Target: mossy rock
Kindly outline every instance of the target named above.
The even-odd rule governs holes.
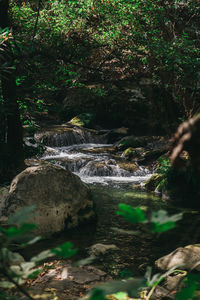
[[[151,178],[146,181],[144,185],[145,188],[150,191],[154,191],[160,183],[162,180],[162,174],[158,174],[156,173],[152,175]]]
[[[163,147],[159,149],[153,149],[155,150],[148,151],[143,155],[143,159],[146,161],[155,160],[162,156],[163,154],[167,153],[168,149],[168,147]]]
[[[89,128],[93,126],[94,116],[94,114],[88,113],[84,113],[80,114],[76,116],[72,119],[71,119],[69,123],[73,125],[83,127],[87,127]]]
[[[122,138],[116,145],[116,147],[120,150],[124,150],[130,147],[132,148],[139,147],[143,147],[147,145],[148,141],[147,137],[143,136],[139,137],[133,136],[129,136]]]
[[[121,168],[132,173],[133,172],[137,171],[139,169],[138,165],[134,164],[136,163],[130,162],[125,162],[119,161],[117,162],[120,167]]]
[[[131,160],[133,158],[134,154],[134,148],[128,147],[130,148],[128,148],[123,152],[122,157],[128,160]]]

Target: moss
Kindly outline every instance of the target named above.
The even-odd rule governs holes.
[[[138,170],[139,169],[137,165],[135,163],[129,162],[118,162],[118,164],[120,167],[121,168],[125,170],[130,172],[134,172]]]
[[[93,124],[94,119],[94,115],[90,113],[83,113],[73,118],[69,123],[76,126],[85,127],[91,127]]]
[[[163,178],[162,174],[158,174],[156,173],[152,175],[151,178],[146,181],[144,186],[145,186],[146,189],[150,191],[154,191],[158,185],[159,185],[162,180],[162,176]]]
[[[126,158],[127,160],[131,160],[133,158],[134,154],[134,149],[130,147],[128,148],[123,152],[122,157]]]
[[[139,137],[133,136],[127,136],[120,140],[118,144],[117,143],[117,148],[119,148],[119,150],[124,150],[130,147],[142,147],[146,146],[147,142],[148,142],[148,138],[144,136]]]

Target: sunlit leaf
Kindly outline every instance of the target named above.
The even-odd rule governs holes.
[[[138,207],[134,208],[132,206],[120,203],[118,208],[120,209],[117,211],[116,212],[117,215],[121,215],[122,216],[130,222],[134,224],[137,223],[142,223],[146,222],[146,216],[142,209]]]
[[[181,213],[170,216],[169,216],[165,210],[160,210],[156,212],[154,211],[152,212],[150,220],[152,227],[152,231],[155,232],[164,232],[173,228],[176,226],[176,222],[182,219],[183,214]]]
[[[10,239],[22,236],[26,233],[31,231],[35,229],[37,225],[28,223],[26,224],[27,223],[23,224],[19,227],[20,228],[13,226],[5,230],[5,236]]]

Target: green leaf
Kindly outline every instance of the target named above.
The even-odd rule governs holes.
[[[93,296],[92,292],[93,293],[95,293],[96,291],[97,296],[102,297],[107,295],[114,294],[120,292],[125,292],[127,293],[129,297],[138,297],[138,290],[145,287],[146,285],[146,280],[143,278],[134,278],[136,279],[131,279],[124,281],[120,281],[118,280],[107,283],[100,286],[94,290],[93,289],[90,295]],[[96,298],[88,298],[91,300],[96,300]],[[98,298],[101,299],[105,299],[103,298]]]
[[[116,300],[127,300],[127,293],[123,292],[119,292],[113,295],[114,296]]]
[[[94,289],[94,291],[93,289],[89,298],[89,300],[106,300],[106,297],[105,299],[103,291],[97,288]]]
[[[178,300],[185,300],[192,299],[195,294],[195,291],[200,289],[200,274],[195,274],[189,273],[186,277],[184,281],[185,287],[177,294],[175,299]]]
[[[134,224],[137,223],[145,223],[147,219],[146,220],[146,216],[140,207],[133,208],[132,206],[124,204],[120,203],[122,204],[119,204],[119,210],[117,211],[116,212],[117,215],[121,215],[122,216],[130,222]]]
[[[156,212],[152,212],[151,216],[150,221],[152,227],[152,231],[155,232],[164,232],[173,228],[176,226],[176,222],[182,219],[183,214],[181,213],[170,216],[168,216],[167,212],[164,210],[160,210]]]
[[[73,245],[71,242],[67,242],[61,245],[56,248],[55,248],[50,251],[58,256],[65,258],[71,257],[72,256],[76,254],[77,253],[77,249],[72,249]]]
[[[26,278],[29,279],[35,279],[38,275],[42,273],[44,271],[41,269],[37,269],[39,270],[35,270]]]
[[[35,226],[37,225],[28,223],[26,224],[27,223],[23,224],[18,228],[13,226],[9,228],[6,230],[5,231],[5,235],[8,239],[12,239],[14,238],[23,236],[24,234],[31,231],[37,227]]]
[[[157,222],[153,223],[152,223],[151,227],[151,231],[154,232],[158,232],[158,233],[167,231],[174,228],[175,226],[176,228],[176,226],[175,222],[168,222],[163,224],[155,223]]]

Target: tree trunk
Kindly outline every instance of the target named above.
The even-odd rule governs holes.
[[[2,148],[1,158],[2,162],[0,165],[0,181],[11,179],[15,175],[24,168],[23,138],[22,135],[22,126],[20,120],[19,108],[18,107],[16,95],[16,85],[15,74],[14,70],[9,73],[3,74],[5,76],[1,76],[1,90],[3,102],[2,104],[3,110],[1,113],[2,117],[5,121],[5,128],[2,128],[1,132],[5,132],[4,141],[4,145]],[[0,0],[0,27],[3,29],[7,27],[10,27],[8,13],[8,0]],[[3,59],[5,61],[12,66],[13,62],[12,52],[8,39],[7,44],[7,49]]]

